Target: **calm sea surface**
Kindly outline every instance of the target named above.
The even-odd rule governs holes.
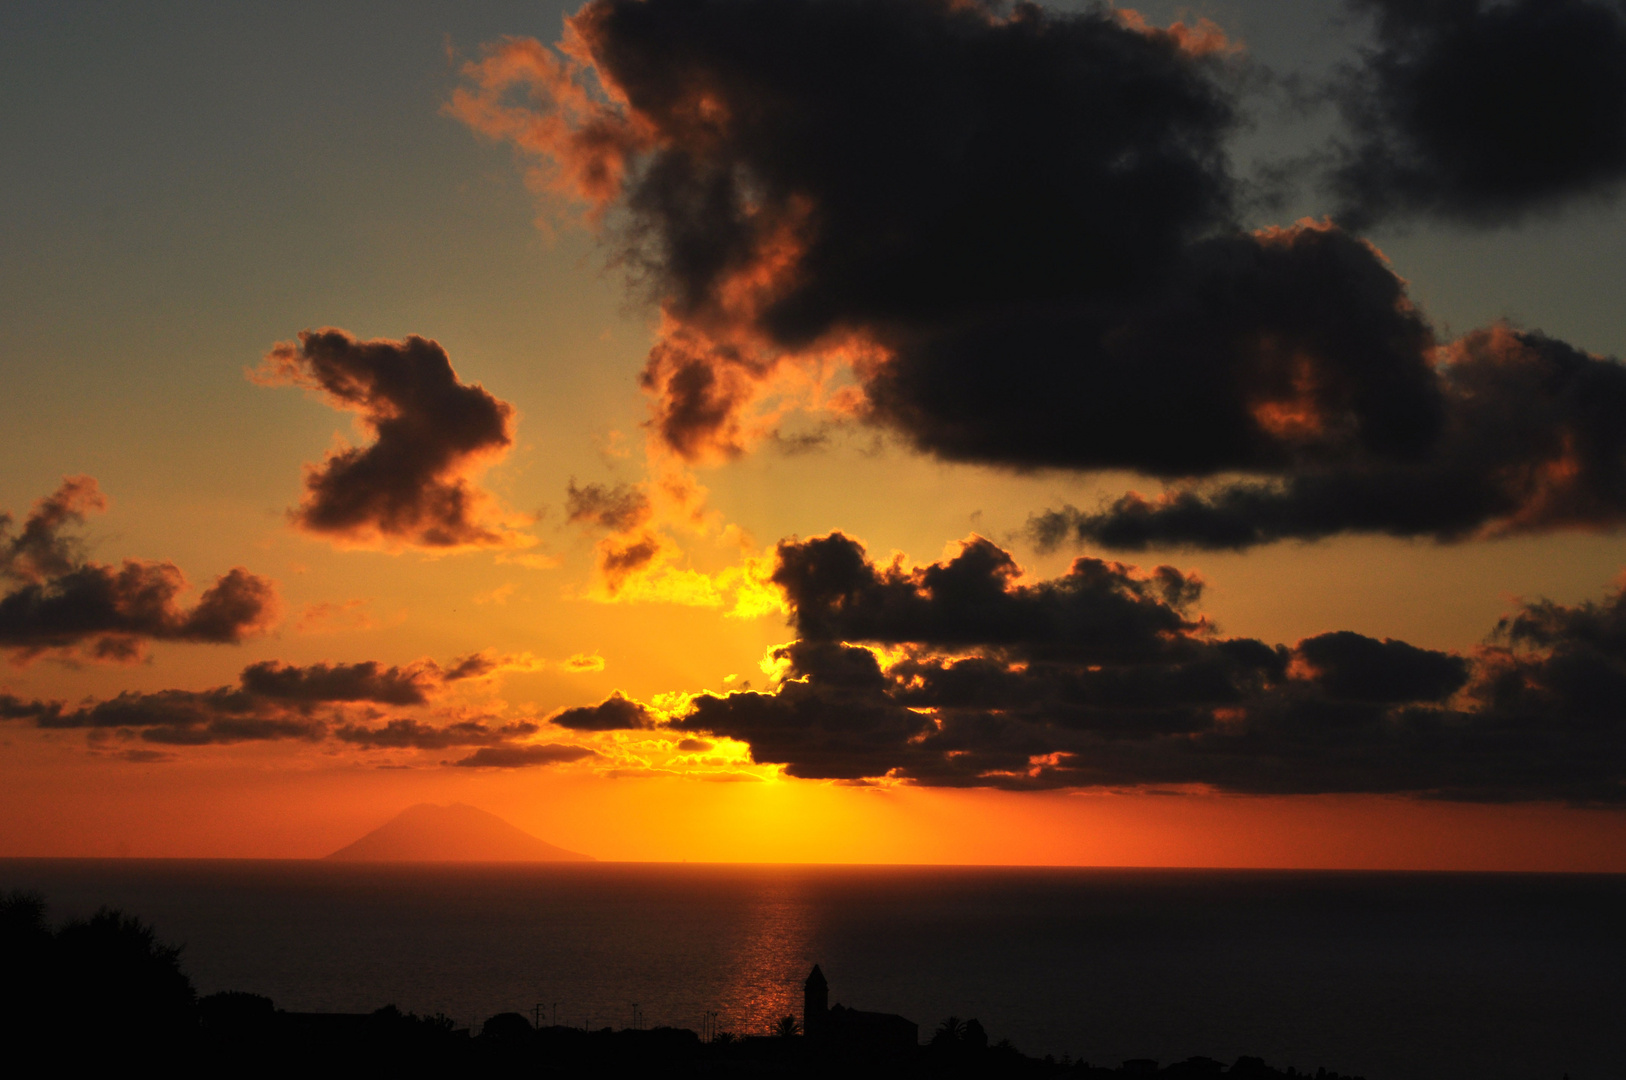
[[[56,920],[112,904],[153,923],[164,940],[184,943],[183,963],[202,993],[234,988],[268,995],[288,1010],[368,1011],[389,1002],[420,1013],[441,1011],[468,1025],[501,1011],[555,1010],[560,1023],[629,1026],[635,1001],[647,1022],[698,1028],[705,1010],[719,1011],[723,1030],[764,1033],[779,1016],[800,1013],[800,981],[814,962],[824,965],[834,1002],[908,1015],[927,1033],[947,1014],[979,1017],[993,1038],[1009,1037],[1020,1049],[1114,1065],[1126,1058],[1259,1055],[1279,1066],[1359,1072],[1371,1080],[1590,1080],[1626,1078],[1626,876],[711,866],[611,864],[512,867],[376,866],[280,861],[0,860],[0,887],[42,891]]]

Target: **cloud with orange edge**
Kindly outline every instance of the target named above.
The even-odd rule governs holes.
[[[770,579],[770,550],[757,551],[749,536],[736,526],[723,524],[720,516],[707,507],[707,492],[687,470],[657,457],[653,477],[637,483],[579,485],[572,478],[566,494],[566,519],[595,537],[593,575],[582,596],[602,603],[648,602],[723,609],[730,617],[751,618],[783,610],[782,598]],[[709,543],[729,562],[718,570],[707,571],[692,566],[679,536]]]
[[[68,530],[83,523],[87,514],[104,510],[108,502],[91,476],[71,476],[51,495],[40,499],[14,535],[11,516],[0,512],[0,582],[12,586],[0,596],[0,650],[21,666],[40,656],[129,663],[144,659],[150,641],[234,644],[270,631],[280,608],[274,581],[237,566],[216,579],[188,609],[179,600],[190,587],[181,571],[171,562],[126,559],[116,566],[86,560],[82,542]]]
[[[513,408],[478,385],[461,383],[443,347],[422,337],[361,340],[338,328],[301,332],[297,341],[278,343],[249,377],[263,386],[293,385],[312,391],[333,407],[354,413],[359,427],[374,440],[365,446],[342,446],[306,469],[304,498],[289,515],[296,528],[342,547],[441,554],[478,549],[520,549],[538,542],[476,482],[480,474],[507,454],[512,442]]]

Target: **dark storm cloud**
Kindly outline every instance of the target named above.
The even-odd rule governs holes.
[[[942,459],[1017,468],[1124,469],[1177,482],[1242,473],[1247,481],[1041,519],[1040,532],[1133,548],[1166,542],[1225,548],[1357,530],[1456,539],[1487,532],[1613,527],[1626,509],[1606,447],[1626,421],[1610,388],[1618,368],[1538,335],[1487,330],[1442,347],[1399,278],[1373,246],[1328,223],[1242,232],[1237,208],[1248,201],[1226,164],[1246,63],[1209,28],[1158,30],[1102,5],[1071,13],[926,0],[594,0],[573,17],[562,54],[512,39],[469,66],[451,112],[545,162],[543,181],[609,217],[664,316],[642,380],[655,401],[654,427],[669,448],[689,459],[737,452],[772,433],[776,389],[845,363],[858,384],[837,408]],[[1434,0],[1376,5],[1384,31],[1372,64],[1394,77],[1365,84],[1373,116],[1413,116],[1393,93],[1481,94],[1456,78],[1459,39],[1540,54],[1589,35],[1546,98],[1533,92],[1507,122],[1561,141],[1601,130],[1626,65],[1605,63],[1619,36],[1615,9],[1576,0],[1502,4]],[[1505,373],[1482,361],[1485,351],[1524,352]],[[1583,426],[1598,449],[1567,450],[1563,441]],[[1573,111],[1561,103],[1582,83],[1598,92]],[[653,558],[650,544],[628,544],[628,561]],[[1603,388],[1601,404],[1586,405],[1582,383]],[[1588,475],[1572,484],[1558,474],[1573,462]],[[1531,109],[1566,112],[1559,122],[1527,117]],[[581,500],[594,517],[608,491]],[[1472,125],[1444,125],[1472,142]]]
[[[460,382],[444,349],[436,342],[412,335],[403,340],[359,340],[340,329],[301,332],[298,342],[276,345],[252,377],[267,385],[297,385],[320,393],[336,408],[354,412],[376,439],[371,445],[331,451],[321,464],[307,467],[305,497],[292,517],[300,528],[347,543],[439,549],[524,546],[526,539],[493,519],[492,499],[471,478],[506,452],[511,443],[512,407],[476,385]]]
[[[166,641],[233,644],[269,628],[278,606],[273,583],[238,566],[220,577],[188,609],[176,602],[188,586],[180,570],[171,563],[127,559],[117,566],[84,560],[79,542],[64,530],[82,524],[86,512],[105,508],[105,501],[91,477],[69,477],[55,494],[39,501],[15,537],[10,532],[11,517],[0,514],[0,578],[14,586],[0,597],[0,647],[22,660],[50,651],[72,651],[89,658],[124,661],[140,658],[146,641]]]
[[[729,737],[749,743],[756,762],[781,764],[793,776],[854,781],[884,777],[926,785],[1013,789],[1195,785],[1241,793],[1399,793],[1466,801],[1550,800],[1619,805],[1626,796],[1626,595],[1571,607],[1543,601],[1524,604],[1496,629],[1491,643],[1469,657],[1341,631],[1317,635],[1290,647],[1219,635],[1172,604],[1195,599],[1187,578],[1173,571],[1144,575],[1125,567],[1089,567],[1082,576],[1115,581],[1114,588],[1079,587],[1080,569],[1052,581],[1024,583],[1003,553],[981,540],[968,541],[959,557],[913,571],[874,565],[853,540],[837,535],[781,545],[780,559],[813,618],[793,604],[793,624],[816,634],[774,650],[782,673],[772,691],[701,695],[668,726],[690,737]],[[1120,624],[1126,604],[1164,609],[1160,631],[1126,635],[1133,644],[1101,652],[1095,627]],[[988,632],[979,640],[959,632],[957,609],[980,611]]]
[[[525,744],[509,746],[482,746],[467,757],[453,762],[455,766],[470,767],[519,768],[571,763],[602,755],[588,748],[563,744]]]
[[[664,288],[680,316],[722,317],[720,288],[741,268],[757,269],[780,229],[810,215],[794,282],[758,315],[759,325],[785,344],[810,341],[843,323],[902,320],[935,323],[962,315],[964,300],[985,308],[1119,288],[1153,276],[1193,236],[1229,218],[1231,195],[1220,141],[1236,120],[1232,104],[1205,62],[1171,34],[1135,30],[1103,6],[1070,16],[1020,4],[1004,19],[977,5],[914,0],[665,0],[655,3],[611,0],[590,4],[574,21],[595,58],[598,74],[625,93],[634,116],[654,126],[653,153],[624,195],[641,228],[650,229]]]
[[[1126,298],[1086,296],[1073,303],[1014,305],[981,321],[949,323],[896,338],[891,360],[876,366],[866,384],[871,419],[902,433],[919,449],[947,459],[1024,467],[1123,468],[1155,475],[1190,476],[1233,470],[1279,473],[1322,458],[1412,461],[1429,452],[1444,420],[1440,388],[1428,361],[1433,332],[1407,299],[1403,284],[1371,246],[1335,228],[1303,226],[1207,240],[1189,247],[1155,287]]]
[[[654,717],[644,705],[625,697],[618,691],[596,705],[565,709],[549,718],[549,722],[556,726],[574,730],[595,731],[648,728],[654,726]]]
[[[1006,13],[946,0],[596,0],[571,19],[572,51],[592,68],[558,59],[532,42],[510,41],[473,66],[450,110],[476,127],[553,162],[559,189],[621,213],[633,261],[658,297],[668,320],[643,377],[657,401],[656,430],[684,457],[739,451],[747,435],[741,413],[783,359],[856,337],[891,349],[951,347],[940,340],[1060,311],[1088,335],[1110,327],[1120,309],[1159,288],[1196,239],[1231,228],[1235,186],[1226,168],[1222,142],[1237,123],[1223,38],[1210,28],[1153,30],[1101,4],[1070,15],[1021,3]],[[582,87],[594,77],[614,102],[594,104]],[[533,91],[534,105],[516,110],[506,102],[518,88]]]
[[[591,3],[575,20],[600,78],[626,96],[631,123],[649,130],[652,149],[637,162],[622,197],[639,257],[676,325],[652,353],[643,379],[657,397],[657,428],[669,446],[688,457],[741,448],[740,414],[756,382],[773,374],[772,358],[855,333],[900,349],[918,332],[991,324],[1082,297],[1112,302],[1159,281],[1192,239],[1230,222],[1233,191],[1221,144],[1237,119],[1229,94],[1215,76],[1220,63],[1177,35],[1137,30],[1104,7],[1065,15],[1022,4],[1002,18],[977,5],[908,0],[612,2]]]
[[[1037,516],[1029,525],[1033,537],[1048,547],[1070,538],[1122,550],[1170,546],[1240,549],[1284,539],[1315,539],[1353,531],[1449,541],[1568,527],[1614,527],[1626,520],[1626,365],[1590,355],[1542,335],[1498,327],[1468,335],[1441,352],[1440,378],[1445,389],[1445,426],[1437,445],[1425,459],[1409,463],[1364,459],[1306,463],[1297,473],[1279,481],[1240,481],[1209,489],[1178,488],[1151,500],[1132,493],[1092,514],[1069,507]]]
[[[1374,18],[1378,40],[1339,89],[1338,100],[1353,136],[1332,176],[1333,193],[1343,201],[1339,219],[1357,228],[1402,215],[1430,214],[1482,224],[1499,224],[1574,197],[1613,192],[1626,177],[1626,9],[1610,0],[1351,0],[1353,8]]]

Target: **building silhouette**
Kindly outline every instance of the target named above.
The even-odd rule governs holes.
[[[828,1015],[828,983],[819,966],[815,964],[804,984],[803,1034],[810,1040],[822,1040],[826,1034]]]
[[[919,1045],[918,1024],[899,1015],[851,1009],[839,1003],[828,1006],[828,983],[819,966],[815,965],[804,984],[803,1032],[810,1043],[818,1050],[836,1057],[862,1057],[873,1060],[905,1057],[915,1053]]]

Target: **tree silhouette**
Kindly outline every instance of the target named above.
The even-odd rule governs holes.
[[[794,1016],[787,1015],[779,1020],[774,1031],[775,1035],[784,1038],[790,1038],[798,1034],[799,1026]]]
[[[9,1033],[21,1033],[58,1049],[60,1069],[68,1071],[162,1048],[167,1054],[191,1043],[197,1031],[194,988],[179,966],[180,947],[159,943],[152,928],[133,917],[105,908],[89,918],[72,920],[53,932],[46,920],[44,899],[30,892],[0,893],[0,954],[3,958],[3,1022]]]
[[[45,903],[38,893],[10,891],[0,895],[0,973],[0,1024],[19,1033],[37,1034],[41,1021],[47,1017],[53,938],[45,919]]]
[[[179,965],[180,947],[158,943],[153,929],[136,918],[105,907],[88,919],[69,921],[55,934],[54,965],[59,1006],[65,1015],[95,1016],[99,1027],[115,1038],[144,1042],[163,1041],[181,1036],[194,1025],[195,991]]]

